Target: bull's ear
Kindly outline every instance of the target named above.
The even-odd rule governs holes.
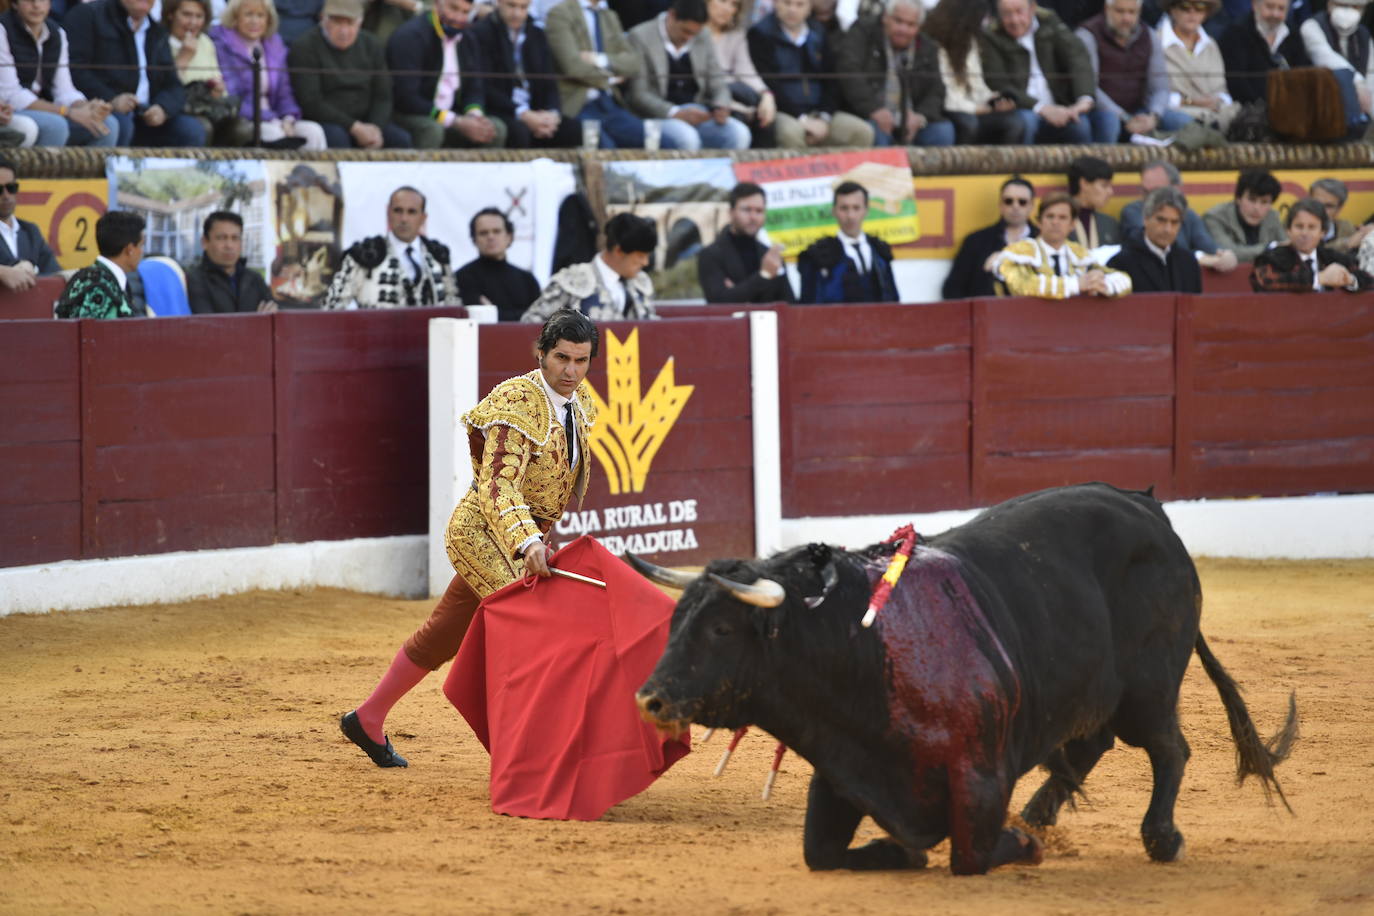
[[[806,597],[804,602],[808,608],[814,608],[824,602],[838,581],[838,570],[835,564],[834,552],[830,545],[813,543],[808,546],[808,556],[813,566],[821,577],[822,583],[822,590],[820,594]]]

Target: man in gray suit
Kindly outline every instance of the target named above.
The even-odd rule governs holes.
[[[37,225],[14,216],[19,189],[16,166],[7,159],[0,159],[0,288],[13,291],[27,290],[34,286],[38,276],[58,273],[61,268]]]
[[[675,0],[669,10],[632,28],[628,38],[641,56],[640,73],[630,82],[629,103],[632,112],[644,118],[661,119],[663,146],[694,151],[703,147],[723,149],[746,149],[752,140],[748,126],[730,116],[731,96],[727,81],[718,63],[710,36],[703,33],[707,15],[705,0]]]
[[[616,13],[607,6],[606,0],[564,0],[547,11],[545,29],[557,72],[562,114],[565,118],[579,117],[584,123],[599,123],[599,146],[603,149],[644,147],[644,123],[624,107],[619,95],[624,84],[639,73],[640,56],[630,44]]]

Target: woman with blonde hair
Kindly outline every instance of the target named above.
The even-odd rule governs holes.
[[[1169,76],[1170,92],[1168,108],[1181,111],[1200,123],[1225,133],[1240,107],[1227,92],[1226,67],[1218,43],[1201,27],[1220,7],[1220,0],[1164,0],[1165,16],[1160,19],[1158,31]]]
[[[295,99],[287,67],[287,47],[277,31],[279,16],[271,0],[230,0],[218,24],[210,30],[228,91],[242,99],[241,115],[251,123],[253,116],[253,51],[260,48],[262,71],[260,106],[263,146],[323,150],[327,146],[323,129],[317,122],[300,119],[301,110]]]
[[[751,57],[743,23],[742,0],[707,0],[707,31],[711,38],[717,59],[729,82],[732,98],[732,115],[750,126],[754,148],[768,148],[776,146],[773,124],[777,109],[774,95],[758,74]]]

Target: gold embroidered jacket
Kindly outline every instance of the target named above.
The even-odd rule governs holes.
[[[1059,299],[1081,295],[1080,280],[1091,269],[1101,270],[1105,275],[1108,297],[1119,297],[1132,292],[1130,275],[1101,265],[1076,242],[1066,241],[1059,251],[1066,261],[1061,267],[1062,275],[1056,275],[1049,247],[1038,237],[1018,240],[990,258],[987,266],[1009,295]]]
[[[446,549],[455,570],[482,597],[524,575],[524,561],[517,548],[531,536],[547,534],[575,494],[580,505],[587,489],[591,455],[588,442],[597,411],[589,386],[584,381],[574,392],[578,462],[576,469],[569,465],[567,437],[556,410],[540,378],[540,370],[503,381],[461,419],[468,427],[474,486],[457,504],[446,530]]]

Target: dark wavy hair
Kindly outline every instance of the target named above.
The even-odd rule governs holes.
[[[541,353],[552,351],[561,339],[574,343],[591,343],[591,356],[595,357],[598,353],[599,345],[599,333],[595,323],[579,310],[562,308],[554,312],[542,327],[536,346]]]

